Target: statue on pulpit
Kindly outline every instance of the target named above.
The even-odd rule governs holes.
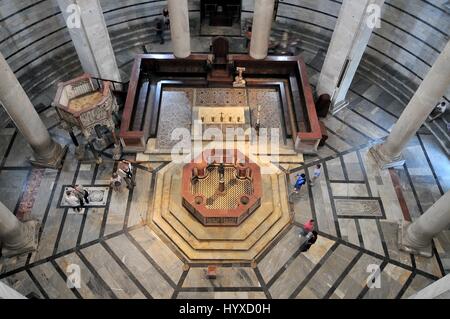
[[[247,71],[246,70],[246,68],[242,67],[237,67],[236,69],[238,73],[239,74],[235,77],[235,81],[233,83],[233,87],[237,88],[238,87],[246,87],[246,82],[243,77],[243,72]]]

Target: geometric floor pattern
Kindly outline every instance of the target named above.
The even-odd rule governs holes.
[[[220,265],[216,280],[206,280],[206,264],[188,263],[164,236],[143,226],[156,174],[168,162],[148,162],[136,166],[136,188],[132,191],[125,190],[121,193],[108,192],[107,205],[100,207],[87,207],[85,215],[71,215],[68,208],[59,206],[63,186],[78,184],[94,187],[108,185],[110,176],[116,165],[105,150],[103,165],[96,165],[94,160],[76,161],[72,145],[60,171],[36,169],[28,165],[31,150],[19,133],[12,127],[0,131],[0,200],[21,219],[38,218],[42,224],[38,253],[0,261],[0,279],[25,295],[43,298],[318,298],[406,298],[450,272],[450,231],[446,231],[433,241],[434,258],[428,259],[399,252],[396,245],[396,229],[398,220],[414,220],[430,207],[450,186],[449,160],[440,150],[434,138],[421,130],[410,143],[405,151],[406,164],[400,168],[380,172],[368,154],[368,148],[386,137],[404,107],[397,99],[359,76],[351,87],[349,108],[326,119],[329,139],[316,157],[305,157],[305,165],[281,163],[280,167],[293,182],[299,171],[310,176],[316,164],[323,164],[323,174],[314,187],[303,187],[301,193],[292,197],[293,223],[259,256],[255,266],[249,263]],[[310,218],[317,220],[319,235],[317,243],[306,253],[300,253],[300,225]],[[69,136],[60,129],[54,111],[50,109],[40,114],[53,136],[58,142],[70,144]],[[304,52],[312,84],[317,80],[317,72],[322,62],[315,55]],[[65,282],[71,278],[70,265],[78,265],[81,272],[81,289],[70,289]],[[378,265],[381,273],[381,288],[369,289],[367,283],[373,265]]]

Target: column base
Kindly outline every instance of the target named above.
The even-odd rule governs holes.
[[[369,153],[372,155],[380,169],[387,169],[396,167],[403,166],[405,162],[405,160],[401,154],[399,156],[395,157],[388,157],[384,155],[380,148],[381,148],[382,144],[378,144],[369,149]]]
[[[30,220],[23,223],[26,228],[25,234],[26,238],[24,241],[27,243],[23,247],[16,249],[10,249],[6,247],[3,247],[2,252],[2,258],[10,258],[35,251],[38,247],[39,239],[40,223],[36,220]]]
[[[30,160],[31,164],[35,166],[46,168],[57,169],[61,168],[61,165],[62,161],[68,150],[68,146],[66,144],[64,147],[59,144],[56,144],[55,150],[53,156],[49,159],[36,159]]]
[[[332,105],[331,110],[330,108],[330,113],[334,115],[340,111],[345,108],[349,105],[349,102],[347,100],[343,100],[343,101],[338,102]]]
[[[433,252],[431,244],[428,246],[424,248],[420,248],[420,249],[412,247],[412,245],[409,241],[407,237],[407,230],[411,223],[412,222],[404,221],[400,221],[398,225],[398,244],[399,250],[412,254],[422,256],[428,258],[434,257],[433,256]]]

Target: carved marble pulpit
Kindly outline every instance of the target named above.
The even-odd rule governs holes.
[[[115,135],[115,124],[113,118],[113,114],[118,112],[118,105],[112,92],[110,82],[104,80],[101,84],[101,87],[96,88],[89,73],[63,83],[59,83],[58,88],[54,102],[57,112],[62,121],[63,128],[69,131],[70,136],[77,147],[77,155],[83,154],[84,147],[80,146],[73,132],[75,128],[81,131],[92,151],[98,163],[101,163],[101,158],[96,151],[91,141],[100,137],[100,132],[105,128],[111,132],[113,137],[115,146],[114,153],[114,159],[120,158],[120,145],[118,140]]]

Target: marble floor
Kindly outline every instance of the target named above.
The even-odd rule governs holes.
[[[323,164],[323,174],[314,187],[304,187],[300,193],[292,197],[293,220],[254,262],[220,264],[217,280],[206,279],[207,265],[188,261],[164,234],[143,226],[155,184],[155,175],[169,162],[151,159],[136,166],[137,187],[132,191],[108,192],[105,205],[89,207],[85,215],[71,215],[68,208],[60,205],[64,187],[74,183],[95,187],[104,187],[116,166],[108,149],[103,151],[104,163],[98,166],[93,159],[77,162],[72,144],[60,171],[32,168],[28,162],[32,150],[13,126],[0,130],[0,200],[22,220],[36,218],[42,222],[39,250],[32,254],[0,261],[0,279],[25,295],[41,298],[329,298],[337,299],[358,298],[406,298],[450,272],[450,230],[443,232],[433,242],[435,257],[428,259],[399,252],[396,245],[397,223],[400,219],[415,220],[450,188],[450,161],[431,134],[422,130],[412,139],[404,153],[407,162],[402,168],[380,171],[368,153],[369,147],[385,138],[405,106],[400,100],[358,75],[351,88],[349,108],[324,120],[330,137],[317,156],[305,156],[305,164],[283,163],[278,164],[292,183],[296,174],[303,172],[309,176],[317,163]],[[298,236],[301,224],[312,217],[317,220],[319,235],[317,243],[306,253],[300,251],[301,240]],[[54,138],[61,143],[70,144],[70,137],[59,127],[55,111],[48,108],[40,114]],[[304,52],[312,85],[316,83],[322,60],[321,56]],[[81,268],[81,289],[68,288],[66,281],[71,275],[69,266],[76,264]],[[373,264],[379,266],[381,282],[379,287],[367,288]]]

